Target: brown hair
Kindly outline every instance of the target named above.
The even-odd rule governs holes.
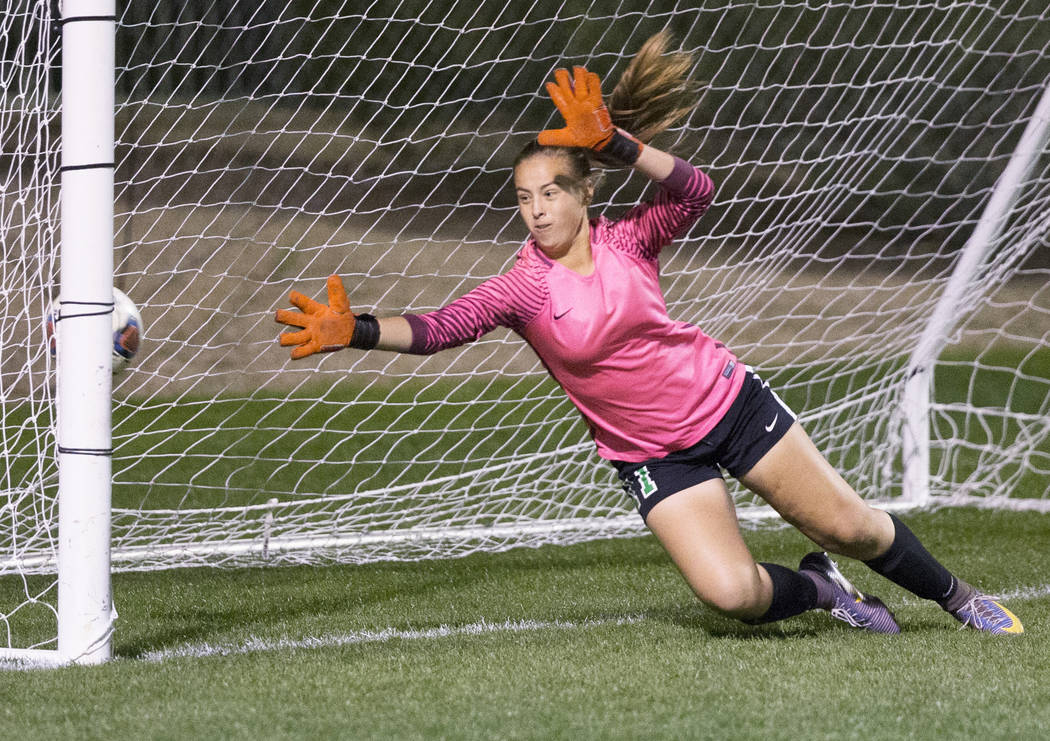
[[[693,64],[693,56],[687,52],[667,52],[672,37],[666,29],[650,37],[634,56],[609,96],[607,106],[613,123],[643,142],[649,142],[658,134],[682,120],[696,106],[700,85],[687,77]]]

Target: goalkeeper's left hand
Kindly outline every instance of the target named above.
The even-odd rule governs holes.
[[[350,311],[348,297],[340,277],[332,274],[327,280],[328,306],[292,290],[288,300],[302,311],[279,309],[275,315],[276,322],[303,329],[299,331],[282,333],[279,338],[280,346],[295,346],[291,352],[291,359],[299,359],[317,352],[330,352],[348,347],[353,335],[356,319],[354,314]]]
[[[556,83],[546,83],[547,91],[566,123],[565,128],[543,130],[537,137],[538,143],[545,146],[579,147],[592,149],[603,161],[632,165],[637,160],[643,146],[641,142],[626,134],[613,125],[609,112],[602,99],[600,77],[582,67],[574,67],[572,81],[567,70],[559,68],[555,73]]]

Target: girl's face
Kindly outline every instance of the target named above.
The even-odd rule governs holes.
[[[519,163],[515,171],[515,186],[520,213],[531,234],[540,248],[549,256],[556,258],[565,254],[583,231],[588,230],[587,207],[591,194],[590,190],[570,189],[571,178],[569,162],[562,156],[540,153]]]

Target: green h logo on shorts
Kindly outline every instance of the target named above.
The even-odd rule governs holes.
[[[633,473],[638,489],[640,501],[646,499],[659,489],[649,473],[647,466],[643,466]]]

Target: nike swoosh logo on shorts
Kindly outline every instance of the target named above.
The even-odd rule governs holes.
[[[572,310],[571,309],[571,308],[559,314],[554,315],[554,320],[558,320],[563,317]]]
[[[771,432],[774,428],[777,422],[779,417],[779,412],[775,416],[773,421],[767,426],[765,428],[766,432]]]

